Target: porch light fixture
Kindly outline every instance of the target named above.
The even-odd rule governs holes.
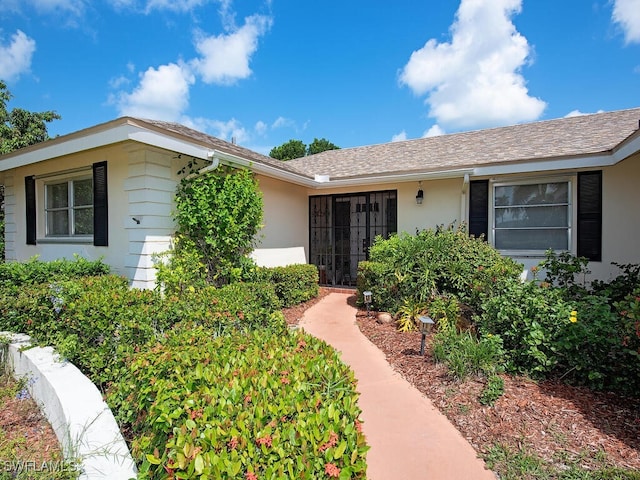
[[[423,202],[424,197],[424,193],[422,188],[422,184],[423,183],[419,182],[418,189],[416,196],[416,203],[417,205],[421,205]]]
[[[371,316],[370,315],[370,310],[372,302],[372,292],[370,291],[364,291],[363,294],[364,302],[366,306],[367,312],[367,317]]]
[[[421,342],[420,355],[424,355],[424,352],[426,336],[430,333],[433,327],[434,323],[433,319],[428,316],[419,316],[418,319],[419,323],[419,327],[421,334]]]

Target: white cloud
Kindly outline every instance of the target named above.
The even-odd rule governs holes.
[[[131,94],[122,93],[117,96],[116,102],[120,115],[132,116],[169,121],[178,121],[187,107],[189,100],[189,89],[194,80],[193,76],[185,66],[172,63],[167,65],[162,65],[156,69],[151,67],[141,75],[140,83]]]
[[[231,33],[199,38],[196,43],[196,48],[201,57],[192,61],[195,70],[200,74],[204,82],[222,85],[232,85],[238,80],[248,78],[252,72],[249,66],[249,62],[252,56],[256,52],[259,38],[271,27],[272,21],[271,17],[259,15],[253,15],[245,19],[245,24],[238,29],[234,29]]]
[[[625,38],[625,44],[636,43],[640,43],[640,0],[614,0],[614,5],[612,18],[615,24],[616,23],[622,28]]]
[[[443,135],[446,133],[438,124],[434,124],[434,125],[424,132],[422,138],[432,137],[437,136]]]
[[[593,113],[586,113],[576,109],[577,110],[572,110],[572,111],[565,115],[565,118],[575,117],[580,116],[589,115]],[[603,110],[598,110],[598,111],[594,113],[602,113],[605,111]]]
[[[190,61],[170,63],[156,68],[150,67],[140,76],[139,83],[132,92],[120,91],[110,96],[110,102],[116,105],[120,115],[126,115],[170,121],[179,121],[229,140],[234,137],[238,142],[248,138],[247,130],[234,119],[227,122],[215,120],[192,119],[185,115],[189,105],[190,89],[199,74],[204,82],[229,85],[250,75],[249,61],[257,49],[258,38],[271,26],[271,17],[255,15],[247,18],[243,27],[236,28],[228,24],[229,19],[233,19],[233,14],[230,10],[230,0],[219,0],[223,22],[228,33],[197,40],[195,45],[202,57]],[[129,81],[126,76],[112,78],[110,85],[113,90],[123,88]],[[136,0],[112,0],[114,5],[136,8],[137,4]],[[203,3],[198,0],[178,2],[175,8],[191,8]],[[146,4],[155,8],[164,8],[175,2],[152,0]],[[136,68],[132,65],[127,66],[130,73]]]
[[[180,12],[188,12],[209,2],[211,0],[148,0],[146,4],[146,11],[150,11],[155,9],[160,10],[166,10]]]
[[[293,120],[280,116],[273,122],[272,127],[273,129],[289,127],[293,127],[295,126],[295,122]]]
[[[155,10],[176,12],[180,13],[189,12],[197,8],[213,1],[214,0],[148,0],[144,1],[140,0],[110,0],[110,5],[116,9],[123,9],[125,8],[141,12],[147,13],[147,14]]]
[[[398,142],[407,140],[407,136],[406,131],[403,130],[403,131],[399,133],[392,136],[391,142]]]
[[[0,40],[0,78],[9,81],[17,79],[20,75],[29,71],[31,66],[32,57],[36,49],[36,42],[19,29],[12,36],[8,44],[4,45],[1,37]]]
[[[237,119],[233,118],[225,122],[226,121],[215,120],[203,118],[197,118],[195,119],[186,119],[182,121],[183,124],[195,129],[206,132],[218,138],[228,141],[235,140],[236,143],[241,144],[247,141],[251,137],[247,131]]]
[[[265,122],[261,121],[257,121],[255,125],[254,129],[258,135],[263,135],[267,132],[268,128],[268,126]]]
[[[546,105],[542,100],[530,96],[520,70],[530,59],[530,48],[526,39],[516,30],[510,18],[521,11],[521,0],[462,0],[451,29],[451,41],[439,43],[434,39],[429,39],[422,48],[412,53],[409,61],[400,73],[400,83],[406,85],[417,95],[427,95],[426,102],[429,106],[429,113],[439,124],[452,129],[486,127],[539,119]]]

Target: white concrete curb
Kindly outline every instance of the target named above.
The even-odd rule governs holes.
[[[0,335],[10,338],[8,354],[9,365],[17,378],[28,377],[27,387],[31,396],[38,404],[54,430],[67,460],[80,463],[82,471],[79,478],[83,480],[97,480],[102,479],[125,480],[137,477],[137,469],[113,415],[96,386],[71,363],[61,361],[51,347],[39,347],[27,348],[30,344],[30,338],[26,335],[0,331]]]

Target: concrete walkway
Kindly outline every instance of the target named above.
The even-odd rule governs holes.
[[[347,303],[351,294],[331,293],[305,312],[300,326],[308,333],[327,342],[340,352],[342,360],[352,368],[358,381],[359,405],[362,411],[363,431],[370,449],[367,454],[367,478],[371,480],[416,480],[420,479],[439,480],[495,480],[496,476],[485,468],[484,462],[476,456],[476,452],[448,420],[429,400],[391,368],[382,352],[362,334],[355,323],[356,309]]]

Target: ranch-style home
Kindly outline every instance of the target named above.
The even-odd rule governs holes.
[[[0,182],[5,186],[6,260],[24,261],[35,256],[47,260],[78,255],[91,259],[103,258],[115,271],[128,277],[133,287],[150,288],[154,286],[153,254],[168,249],[174,229],[172,210],[179,169],[194,157],[209,163],[209,170],[220,164],[252,169],[257,178],[264,197],[264,219],[256,258],[286,263],[287,252],[304,252],[304,261],[318,265],[321,283],[328,285],[355,285],[357,263],[367,258],[367,251],[376,236],[453,224],[465,225],[472,235],[482,235],[505,255],[513,257],[527,268],[538,264],[548,248],[590,258],[591,278],[608,279],[619,272],[611,263],[640,263],[640,108],[623,110],[398,142],[329,151],[285,163],[175,123],[124,117],[0,156]]]

